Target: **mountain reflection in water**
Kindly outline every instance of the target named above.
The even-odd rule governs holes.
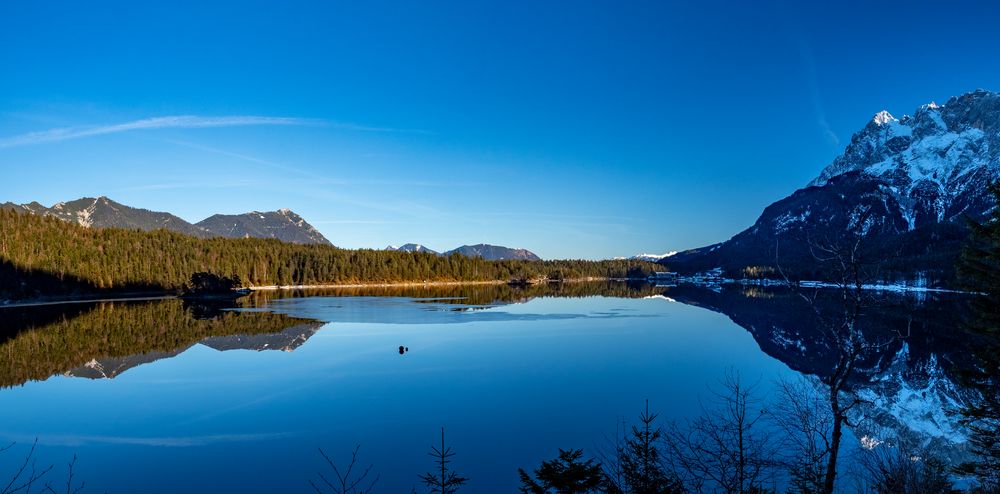
[[[0,309],[0,387],[14,387],[60,375],[92,379],[112,379],[139,366],[175,357],[199,346],[216,350],[296,351],[316,335],[349,324],[424,325],[519,322],[537,324],[613,321],[641,326],[663,325],[670,319],[649,319],[656,314],[632,308],[587,303],[589,297],[649,299],[648,304],[682,303],[725,315],[752,336],[760,350],[796,372],[821,381],[829,378],[841,355],[828,337],[829,324],[844,315],[843,299],[836,290],[820,290],[807,299],[786,289],[741,287],[713,290],[686,285],[666,288],[644,284],[602,283],[523,286],[491,285],[357,288],[319,291],[260,292],[230,305],[189,304],[178,300],[100,303]],[[915,297],[905,294],[873,294],[873,302],[860,311],[852,327],[867,344],[845,388],[866,402],[854,412],[857,439],[931,448],[953,463],[964,457],[965,432],[953,411],[976,396],[958,385],[957,373],[970,364],[970,350],[957,327],[967,306],[964,295],[934,294]],[[403,332],[384,352],[423,359],[425,351],[409,354],[409,337]],[[537,301],[562,299],[572,303],[539,305]]]

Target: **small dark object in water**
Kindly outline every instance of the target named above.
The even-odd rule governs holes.
[[[408,347],[405,347],[401,345],[401,346],[398,347],[398,351],[400,355],[402,355],[409,351]]]

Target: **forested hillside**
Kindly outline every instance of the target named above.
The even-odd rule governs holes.
[[[47,217],[0,211],[0,298],[17,299],[54,295],[114,291],[177,290],[197,271],[239,276],[247,286],[445,281],[504,281],[516,278],[570,278],[642,276],[656,269],[656,265],[640,261],[488,261],[456,254],[450,256],[377,250],[347,250],[325,245],[297,245],[270,239],[242,238],[238,239],[220,238],[201,239],[165,230],[146,232],[137,230],[88,228]]]

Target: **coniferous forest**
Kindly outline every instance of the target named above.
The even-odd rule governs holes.
[[[226,276],[236,276],[249,286],[390,283],[403,282],[507,281],[511,280],[645,277],[658,267],[654,264],[632,260],[491,261],[454,254],[449,256],[376,250],[349,250],[323,245],[291,244],[272,239],[243,238],[239,239],[219,238],[201,239],[164,230],[148,232],[136,230],[87,228],[56,219],[2,210],[0,214],[0,298],[23,299],[51,296],[117,292],[177,291],[197,272],[211,272]]]

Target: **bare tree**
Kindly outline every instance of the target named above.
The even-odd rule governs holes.
[[[373,465],[369,465],[360,471],[358,455],[361,445],[356,445],[352,452],[350,460],[343,471],[322,449],[318,449],[320,454],[334,474],[332,479],[328,479],[322,472],[317,472],[321,485],[311,480],[308,484],[319,494],[326,492],[334,494],[366,494],[371,493],[380,478],[379,473],[370,478],[372,471]],[[323,488],[328,489],[324,492]]]
[[[41,481],[52,469],[52,465],[42,468],[38,467],[35,455],[37,444],[37,438],[32,444],[30,449],[11,477],[7,484],[0,488],[0,494],[13,494],[18,493],[29,494],[35,485]],[[0,449],[0,453],[5,453],[13,448],[16,443],[12,443]]]
[[[68,464],[68,468],[67,479],[65,485],[65,494],[79,494],[85,488],[85,484],[83,481],[78,485],[74,485],[75,467],[77,461],[77,457],[75,454],[73,458]],[[59,494],[50,482],[45,485],[45,492],[52,494]]]
[[[837,310],[825,312],[820,309],[820,288],[807,292],[791,281],[781,265],[777,245],[775,251],[777,268],[790,288],[811,308],[816,326],[825,345],[836,353],[836,361],[828,373],[819,377],[826,388],[826,393],[796,385],[779,385],[783,396],[797,395],[794,400],[784,401],[778,421],[786,431],[796,432],[790,437],[798,441],[795,448],[809,456],[791,470],[792,476],[801,475],[801,491],[834,494],[844,426],[852,427],[851,416],[854,410],[865,403],[852,391],[850,384],[857,366],[865,356],[880,352],[898,339],[908,337],[908,331],[879,340],[868,340],[858,325],[866,309],[880,303],[868,286],[879,281],[885,259],[873,256],[866,243],[873,220],[873,207],[869,207],[853,212],[847,230],[835,238],[817,239],[807,235],[806,242],[816,265],[826,268],[837,288]],[[829,411],[815,408],[819,399]]]
[[[602,469],[608,485],[609,494],[628,494],[628,488],[621,459],[625,453],[628,427],[623,417],[620,421],[616,421],[616,429],[614,438],[605,437],[605,445],[598,448],[597,457],[601,460]]]
[[[898,447],[894,447],[882,444],[866,451],[861,460],[867,490],[875,494],[952,494],[958,492],[949,478],[949,470],[943,462],[934,457],[927,451],[908,453]]]
[[[762,421],[764,417],[763,401],[757,394],[756,385],[744,385],[738,373],[729,371],[721,383],[723,389],[712,392],[712,406],[702,405],[702,415],[692,420],[687,420],[683,427],[674,422],[665,433],[666,459],[671,468],[680,474],[687,485],[696,492],[723,492],[737,494],[747,494],[765,492],[765,485],[774,482],[775,451],[776,445]]]
[[[831,441],[835,418],[821,388],[822,383],[813,382],[804,377],[793,380],[780,380],[777,384],[778,397],[772,404],[769,415],[777,430],[782,433],[780,462],[789,475],[789,487],[792,492],[807,494],[823,492],[829,459],[835,447]]]
[[[433,457],[437,468],[437,472],[428,472],[421,476],[422,482],[429,487],[432,494],[451,494],[456,492],[460,486],[465,485],[468,479],[460,476],[448,466],[455,454],[451,447],[447,447],[445,443],[444,429],[442,426],[441,433],[441,447],[432,446],[429,455]]]

